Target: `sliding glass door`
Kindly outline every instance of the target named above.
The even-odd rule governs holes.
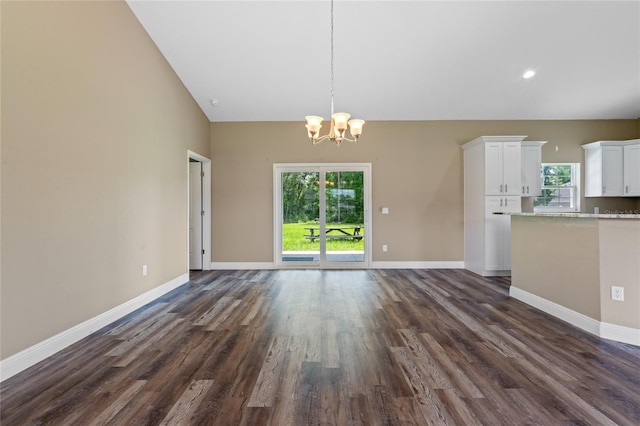
[[[369,241],[371,236],[370,223],[370,164],[274,164],[274,196],[275,214],[274,237],[275,263],[279,266],[304,267],[368,267],[370,258]]]

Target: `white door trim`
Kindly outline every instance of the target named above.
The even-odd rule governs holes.
[[[211,231],[211,161],[210,159],[188,149],[187,154],[186,174],[187,178],[187,215],[186,220],[187,234],[186,259],[187,271],[189,266],[189,175],[189,160],[192,159],[202,163],[202,167],[204,173],[202,185],[202,207],[204,211],[202,228],[203,248],[204,249],[202,270],[207,270],[211,269],[212,258],[211,257],[212,238]]]

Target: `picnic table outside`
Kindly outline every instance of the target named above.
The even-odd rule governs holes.
[[[325,234],[327,239],[340,239],[351,238],[356,241],[362,240],[363,236],[361,233],[362,225],[329,225],[325,227]],[[317,225],[316,227],[305,227],[304,229],[309,231],[309,233],[304,237],[312,242],[320,238],[319,231],[320,233],[320,229]]]

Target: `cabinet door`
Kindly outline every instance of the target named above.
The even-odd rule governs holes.
[[[485,195],[502,195],[503,189],[502,175],[503,155],[503,143],[487,143],[485,146]]]
[[[541,166],[541,147],[537,146],[526,146],[522,148],[522,176],[521,195],[525,197],[535,197],[541,195],[541,174],[540,170]]]
[[[502,243],[503,247],[502,254],[502,258],[503,270],[511,270],[511,231],[510,233],[511,218],[508,214],[501,217],[505,219],[502,224]],[[508,213],[517,213],[521,212],[521,201],[520,197],[504,197],[504,201],[503,212]]]
[[[492,213],[502,211],[504,202],[503,197],[495,196],[487,196],[485,199],[485,270],[490,271],[498,271],[504,269],[504,219],[509,217]]]
[[[603,187],[602,180],[602,148],[585,148],[584,155],[585,153],[585,197],[598,197],[603,195],[602,192]]]
[[[623,196],[623,146],[602,146],[602,196]]]
[[[487,196],[485,199],[485,270],[490,271],[509,270],[511,267],[511,248],[510,225],[511,217],[508,215],[493,214],[496,212],[511,213],[516,213],[521,212],[521,196]]]
[[[519,196],[521,193],[521,144],[518,142],[508,142],[503,144],[502,165],[503,175],[502,179],[504,184],[503,191],[503,195],[514,195]]]
[[[640,196],[640,143],[636,144],[624,146],[624,151],[623,155],[624,159],[624,196]]]

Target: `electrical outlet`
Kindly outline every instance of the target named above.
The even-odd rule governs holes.
[[[386,244],[382,246],[382,250],[383,252],[387,252],[388,250],[388,248]]]
[[[616,286],[612,286],[611,289],[611,296],[612,300],[619,301],[624,301],[624,287]]]
[[[142,275],[145,276],[146,276],[148,271],[147,266],[148,265],[142,265]]]

